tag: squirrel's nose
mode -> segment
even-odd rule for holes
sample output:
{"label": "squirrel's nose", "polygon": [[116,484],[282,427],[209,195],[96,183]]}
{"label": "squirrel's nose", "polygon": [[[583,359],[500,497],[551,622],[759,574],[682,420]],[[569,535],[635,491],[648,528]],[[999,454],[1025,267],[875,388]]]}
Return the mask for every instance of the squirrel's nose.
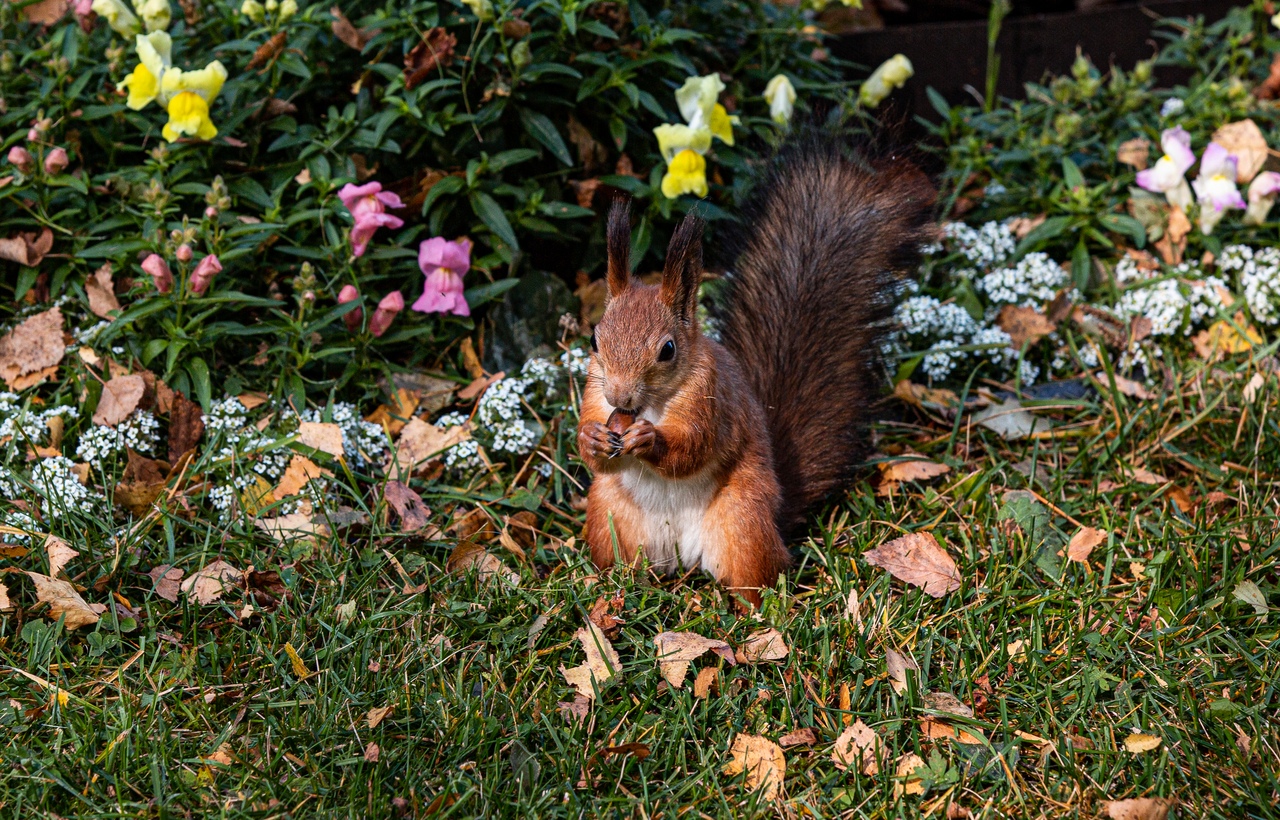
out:
{"label": "squirrel's nose", "polygon": [[605,397],[609,404],[621,412],[633,415],[639,414],[640,403],[634,390],[620,388],[614,385],[605,385]]}

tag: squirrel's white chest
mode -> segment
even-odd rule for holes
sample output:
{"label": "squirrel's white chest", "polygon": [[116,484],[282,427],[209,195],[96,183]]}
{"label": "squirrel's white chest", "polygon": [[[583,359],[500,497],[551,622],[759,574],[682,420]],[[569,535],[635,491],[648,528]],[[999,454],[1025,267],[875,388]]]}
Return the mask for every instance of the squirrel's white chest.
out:
{"label": "squirrel's white chest", "polygon": [[706,515],[716,491],[716,483],[711,476],[696,476],[684,479],[667,479],[646,467],[622,471],[621,482],[641,512],[645,533],[640,542],[651,565],[660,572],[671,572],[679,566],[687,569],[702,568],[714,572],[719,552],[714,536],[705,529]]}

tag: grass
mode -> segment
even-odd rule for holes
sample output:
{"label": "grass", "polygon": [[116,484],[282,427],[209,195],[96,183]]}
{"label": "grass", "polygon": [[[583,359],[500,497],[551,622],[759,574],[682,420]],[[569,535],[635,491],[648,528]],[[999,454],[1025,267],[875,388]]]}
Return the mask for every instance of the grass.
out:
{"label": "grass", "polygon": [[[1098,817],[1104,800],[1145,796],[1175,797],[1179,818],[1277,817],[1280,770],[1277,491],[1280,474],[1279,384],[1273,372],[1250,403],[1241,392],[1264,360],[1263,351],[1216,365],[1185,361],[1160,399],[1138,402],[1108,388],[1079,401],[1052,401],[1037,413],[1063,422],[1060,435],[1010,443],[969,422],[915,409],[877,429],[881,454],[915,450],[954,469],[932,485],[909,484],[884,497],[865,480],[814,518],[792,574],[754,615],[742,615],[706,577],[657,579],[642,573],[597,574],[577,541],[582,516],[553,492],[537,508],[540,533],[525,562],[494,539],[488,549],[520,574],[519,587],[446,568],[455,540],[401,535],[367,492],[371,524],[342,528],[313,544],[281,544],[251,527],[219,528],[170,508],[134,552],[117,557],[111,522],[75,522],[79,584],[136,612],[113,608],[96,628],[68,634],[29,607],[0,614],[0,722],[3,726],[0,816],[149,817],[793,816],[944,817],[957,805],[980,817]],[[575,635],[598,600],[622,597],[615,647],[623,664],[579,725],[557,706],[574,698],[559,669],[585,662]],[[693,631],[738,646],[764,625],[779,629],[791,650],[783,661],[729,664],[711,653],[695,662],[682,690],[671,689],[659,675],[652,638],[662,631]],[[959,565],[963,587],[938,600],[865,563],[860,554],[895,536],[931,529]],[[772,803],[722,772],[737,733],[778,737],[808,726],[818,743],[786,749],[785,797]],[[166,562],[194,571],[216,558],[277,573],[206,606],[158,598],[145,571]],[[867,722],[885,741],[889,762],[876,777],[834,767],[831,742],[852,718]],[[500,523],[529,498],[416,484],[440,526],[477,505]],[[928,692],[949,692],[976,710],[964,726],[987,739],[977,746],[930,740],[920,730]],[[924,758],[926,794],[895,797],[894,760],[909,752]],[[1109,532],[1085,566],[1056,556],[1080,524]],[[885,675],[889,648],[911,656],[920,666],[899,695]],[[1255,581],[1273,605],[1265,616],[1233,595],[1241,580]],[[1156,471],[1187,495],[1126,478],[1128,467]],[[705,667],[718,667],[716,686],[706,698],[694,697],[692,680]],[[1130,754],[1123,740],[1134,731],[1159,736],[1158,749]],[[369,710],[393,708],[371,728]],[[847,611],[856,590],[860,618]]]}

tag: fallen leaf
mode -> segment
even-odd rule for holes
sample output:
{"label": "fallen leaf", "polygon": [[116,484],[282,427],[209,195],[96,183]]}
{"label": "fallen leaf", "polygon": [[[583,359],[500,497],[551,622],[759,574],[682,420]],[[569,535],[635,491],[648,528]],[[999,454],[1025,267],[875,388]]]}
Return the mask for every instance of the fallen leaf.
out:
{"label": "fallen leaf", "polygon": [[575,636],[582,644],[586,654],[586,663],[572,668],[560,667],[560,671],[566,682],[575,687],[583,697],[595,698],[597,686],[601,688],[610,680],[616,676],[621,678],[621,662],[619,656],[603,633],[595,625],[588,622],[587,626],[576,631]]}
{"label": "fallen leaf", "polygon": [[700,699],[704,699],[709,696],[713,688],[715,688],[718,677],[718,669],[715,667],[705,667],[699,671],[694,684],[694,696]]}
{"label": "fallen leaf", "polygon": [[375,728],[395,709],[395,704],[390,704],[386,706],[371,708],[366,715],[367,726],[370,730]]}
{"label": "fallen leaf", "polygon": [[336,423],[300,422],[297,432],[299,442],[305,446],[310,447],[340,459],[344,454],[342,431],[340,426]]}
{"label": "fallen leaf", "polygon": [[806,727],[789,732],[781,737],[778,742],[781,747],[785,749],[796,746],[810,746],[815,745],[818,741],[818,737],[815,731],[811,728]]}
{"label": "fallen leaf", "polygon": [[896,763],[893,789],[895,797],[900,797],[904,795],[918,795],[924,793],[924,785],[921,777],[915,774],[917,770],[926,766],[925,761],[915,753],[907,753],[898,758]]}
{"label": "fallen leaf", "polygon": [[153,579],[153,589],[158,596],[170,602],[176,602],[180,591],[180,582],[184,574],[183,569],[164,564],[154,568],[147,574]]}
{"label": "fallen leaf", "polygon": [[[624,620],[616,614],[621,612],[625,602],[624,594],[620,592],[611,597],[600,596],[593,605],[588,614],[588,619],[598,627],[612,640],[617,638]],[[505,529],[499,539],[510,549],[519,550],[519,555],[524,558],[523,550],[516,544],[506,544],[507,541],[513,541]]]}
{"label": "fallen leaf", "polygon": [[732,648],[725,641],[706,638],[691,632],[664,632],[653,637],[660,671],[663,677],[672,688],[680,689],[691,662],[709,651],[714,652],[733,666],[736,662]]}
{"label": "fallen leaf", "polygon": [[29,23],[48,26],[58,22],[66,13],[71,6],[70,0],[38,0],[36,2],[23,6],[22,11]]}
{"label": "fallen leaf", "polygon": [[243,572],[221,559],[217,559],[204,567],[181,583],[181,590],[198,604],[205,605],[213,603],[220,599],[227,590],[236,588],[243,576]]}
{"label": "fallen leaf", "polygon": [[49,576],[56,578],[70,561],[80,554],[63,540],[53,535],[49,535],[44,545],[49,565]]}
{"label": "fallen leaf", "polygon": [[899,695],[905,693],[908,687],[907,676],[907,670],[919,671],[919,666],[912,656],[902,654],[892,649],[886,649],[886,664],[888,679],[893,690]]}
{"label": "fallen leaf", "polygon": [[1148,140],[1140,137],[1128,140],[1120,144],[1117,150],[1117,160],[1138,170],[1147,169],[1151,144]]}
{"label": "fallen leaf", "polygon": [[467,402],[478,398],[492,385],[496,383],[506,376],[504,371],[490,375],[478,377],[474,379],[471,383],[457,392],[457,397],[460,401]]}
{"label": "fallen leaf", "polygon": [[1126,751],[1136,754],[1143,753],[1154,750],[1160,746],[1163,740],[1160,737],[1144,733],[1132,733],[1125,738],[1124,745]]}
{"label": "fallen leaf", "polygon": [[1234,598],[1252,607],[1257,615],[1267,615],[1270,609],[1265,596],[1255,582],[1247,579],[1237,584],[1233,591]]}
{"label": "fallen leaf", "polygon": [[462,541],[455,547],[445,566],[450,573],[461,573],[473,569],[477,571],[479,579],[484,583],[496,578],[501,578],[512,586],[519,586],[520,577],[518,573],[510,568],[498,558],[473,541]]}
{"label": "fallen leaf", "polygon": [[960,405],[959,396],[952,391],[940,388],[932,388],[912,382],[908,378],[896,383],[893,393],[895,397],[922,410],[934,410],[949,412]]}
{"label": "fallen leaf", "polygon": [[[1247,323],[1243,314],[1238,312],[1234,317],[1234,321],[1220,320],[1211,325],[1208,329],[1200,332],[1192,337],[1192,342],[1199,356],[1207,361],[1218,361],[1227,355],[1245,352],[1262,343],[1262,337],[1255,327]],[[1238,326],[1244,329],[1243,334],[1235,328]]]}
{"label": "fallen leaf", "polygon": [[0,377],[15,391],[34,384],[30,378],[41,378],[53,375],[49,371],[61,362],[65,349],[63,338],[63,317],[59,309],[55,307],[25,320],[0,339]]}
{"label": "fallen leaf", "polygon": [[86,278],[84,286],[89,301],[90,311],[101,318],[109,318],[112,312],[121,310],[121,306],[115,294],[114,285],[112,277],[112,264],[108,261]]}
{"label": "fallen leaf", "polygon": [[397,388],[390,404],[381,404],[372,413],[365,417],[365,420],[383,427],[389,436],[394,437],[400,433],[405,425],[413,416],[421,401],[419,394],[414,391],[404,388]]}
{"label": "fallen leaf", "polygon": [[1274,99],[1280,95],[1280,52],[1274,56],[1270,66],[1268,78],[1254,90],[1255,96],[1261,100],[1265,100]]}
{"label": "fallen leaf", "polygon": [[986,741],[982,733],[975,728],[971,729],[962,728],[942,720],[931,717],[925,717],[921,722],[920,726],[922,734],[933,741],[949,740],[968,745],[983,745]]}
{"label": "fallen leaf", "polygon": [[613,746],[608,746],[599,750],[598,754],[603,757],[618,756],[633,756],[641,760],[645,759],[651,754],[651,750],[648,744],[637,742],[632,742]]}
{"label": "fallen leaf", "polygon": [[971,417],[974,422],[993,431],[1006,440],[1011,441],[1024,439],[1035,434],[1047,431],[1052,426],[1048,420],[1037,417],[1024,408],[1018,399],[1010,397],[998,403],[993,403]]}
{"label": "fallen leaf", "polygon": [[72,630],[97,623],[100,615],[86,603],[71,583],[34,572],[27,572],[28,577],[34,582],[38,602],[49,604],[47,615],[54,620],[64,616],[65,628]]}
{"label": "fallen leaf", "polygon": [[887,570],[895,577],[911,585],[922,587],[925,593],[939,599],[961,587],[961,579],[955,562],[940,546],[932,533],[918,531],[884,543],[880,547],[863,552],[863,558],[869,563]]}
{"label": "fallen leaf", "polygon": [[435,27],[423,33],[421,40],[404,58],[404,85],[407,92],[426,80],[437,70],[448,66],[452,63],[457,40],[455,35],[440,27]]}
{"label": "fallen leaf", "polygon": [[923,481],[944,475],[952,470],[950,466],[924,459],[914,459],[879,463],[878,467],[884,480],[893,482],[910,481]]}
{"label": "fallen leaf", "polygon": [[419,495],[405,484],[392,480],[387,482],[384,488],[384,498],[399,518],[401,532],[413,532],[426,528],[430,523],[430,510]]}
{"label": "fallen leaf", "polygon": [[[1124,395],[1142,400],[1152,400],[1158,398],[1158,394],[1153,392],[1140,382],[1126,378],[1114,373],[1110,378],[1114,379],[1117,391]],[[1094,375],[1098,382],[1105,387],[1109,384],[1107,374],[1101,371]]]}
{"label": "fallen leaf", "polygon": [[200,405],[190,400],[182,392],[174,392],[169,413],[169,427],[168,450],[170,464],[177,465],[182,455],[195,449],[202,436],[205,429]]}
{"label": "fallen leaf", "polygon": [[6,610],[12,608],[12,605],[9,596],[7,587],[4,583],[0,582],[0,610]]}
{"label": "fallen leaf", "polygon": [[1056,330],[1056,326],[1036,308],[1007,305],[999,312],[995,323],[1010,336],[1010,347],[1015,350],[1022,350],[1025,345],[1032,345]]}
{"label": "fallen leaf", "polygon": [[1104,801],[1104,808],[1108,817],[1112,820],[1165,820],[1174,803],[1172,799],[1147,797],[1113,801]]}
{"label": "fallen leaf", "polygon": [[146,382],[140,374],[116,376],[104,384],[101,396],[92,418],[94,424],[111,427],[115,427],[126,419],[136,410],[146,391]]}
{"label": "fallen leaf", "polygon": [[1187,234],[1191,231],[1192,224],[1182,208],[1175,206],[1170,213],[1166,230],[1172,242],[1176,245],[1184,247]]}
{"label": "fallen leaf", "polygon": [[291,642],[286,642],[284,649],[286,655],[289,658],[294,676],[299,680],[304,680],[310,677],[312,673],[310,671]]}
{"label": "fallen leaf", "polygon": [[1148,469],[1139,467],[1129,468],[1124,470],[1126,476],[1132,481],[1146,485],[1162,485],[1168,483],[1169,479]]}
{"label": "fallen leaf", "polygon": [[131,449],[127,451],[128,461],[120,482],[116,485],[113,495],[113,501],[138,517],[146,515],[156,500],[166,487],[170,467],[167,463],[146,458]]}
{"label": "fallen leaf", "polygon": [[1252,374],[1253,375],[1243,389],[1242,395],[1245,401],[1249,403],[1256,401],[1259,392],[1265,383],[1266,379],[1261,372]]}
{"label": "fallen leaf", "polygon": [[859,719],[845,729],[837,739],[831,753],[831,758],[836,767],[843,771],[856,765],[864,775],[875,776],[880,770],[880,763],[885,753],[883,742],[872,728]]}
{"label": "fallen leaf", "polygon": [[357,29],[345,15],[337,5],[329,10],[334,19],[331,25],[332,32],[339,40],[349,47],[361,52],[373,34],[366,29]]}
{"label": "fallen leaf", "polygon": [[765,661],[780,660],[786,657],[790,651],[782,634],[772,627],[754,632],[739,648],[736,654],[736,661],[750,663]]}
{"label": "fallen leaf", "polygon": [[590,130],[571,114],[568,119],[566,126],[570,140],[576,147],[579,161],[584,167],[584,171],[588,174],[594,173],[603,166],[607,160],[608,154],[607,149],[591,134]]}
{"label": "fallen leaf", "polygon": [[780,797],[785,778],[786,760],[781,747],[764,737],[739,733],[734,739],[730,752],[731,758],[724,768],[724,775],[746,774],[746,785],[749,790],[761,790],[763,799],[772,800]]}
{"label": "fallen leaf", "polygon": [[366,762],[375,763],[380,759],[380,748],[377,743],[370,742],[365,749],[363,757]]}
{"label": "fallen leaf", "polygon": [[403,479],[412,474],[420,465],[429,461],[441,454],[445,450],[469,438],[469,425],[446,428],[437,427],[415,416],[405,425],[396,443],[396,449],[388,468],[388,472]]}
{"label": "fallen leaf", "polygon": [[1040,214],[1033,217],[1020,217],[1016,218],[1009,223],[1009,228],[1016,238],[1022,239],[1045,222],[1047,218],[1047,214]]}
{"label": "fallen leaf", "polygon": [[1086,563],[1093,549],[1107,540],[1107,533],[1099,529],[1088,527],[1082,527],[1071,538],[1066,550],[1066,557],[1071,561]]}
{"label": "fallen leaf", "polygon": [[10,238],[0,239],[0,259],[16,262],[20,265],[31,267],[37,266],[50,251],[53,243],[53,235],[51,229],[46,227],[38,234],[31,232],[21,233]]}
{"label": "fallen leaf", "polygon": [[294,454],[291,459],[281,480],[272,493],[278,500],[297,494],[313,479],[325,477],[332,477],[332,472],[316,464],[306,457],[299,454]]}
{"label": "fallen leaf", "polygon": [[591,699],[579,694],[574,697],[573,701],[565,702],[558,702],[557,707],[561,714],[568,723],[580,725],[586,720],[590,710]]}
{"label": "fallen leaf", "polygon": [[1251,181],[1262,168],[1268,156],[1268,146],[1262,131],[1251,118],[1222,125],[1213,133],[1211,140],[1227,149],[1228,153],[1237,159],[1237,182],[1242,185]]}
{"label": "fallen leaf", "polygon": [[254,521],[255,526],[267,533],[279,543],[289,543],[295,541],[313,541],[318,537],[324,537],[330,534],[330,528],[324,520],[316,521],[308,506],[296,512],[275,517],[259,518]]}

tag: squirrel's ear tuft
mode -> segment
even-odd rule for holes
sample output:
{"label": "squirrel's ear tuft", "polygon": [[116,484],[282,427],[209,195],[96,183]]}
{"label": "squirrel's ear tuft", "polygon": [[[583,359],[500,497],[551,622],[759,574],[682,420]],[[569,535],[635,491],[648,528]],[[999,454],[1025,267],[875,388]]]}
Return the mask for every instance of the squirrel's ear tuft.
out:
{"label": "squirrel's ear tuft", "polygon": [[630,263],[630,241],[631,235],[630,212],[630,197],[619,197],[613,200],[608,216],[607,231],[607,251],[608,255],[607,276],[607,292],[610,297],[620,294],[628,288],[631,282]]}
{"label": "squirrel's ear tuft", "polygon": [[661,299],[683,322],[695,322],[699,286],[703,270],[702,261],[702,235],[705,221],[693,214],[688,214],[674,232],[668,248],[661,289]]}

